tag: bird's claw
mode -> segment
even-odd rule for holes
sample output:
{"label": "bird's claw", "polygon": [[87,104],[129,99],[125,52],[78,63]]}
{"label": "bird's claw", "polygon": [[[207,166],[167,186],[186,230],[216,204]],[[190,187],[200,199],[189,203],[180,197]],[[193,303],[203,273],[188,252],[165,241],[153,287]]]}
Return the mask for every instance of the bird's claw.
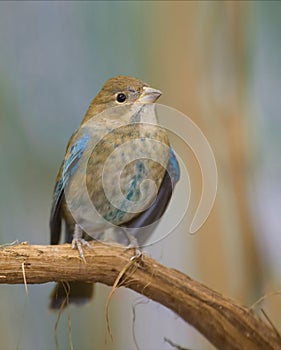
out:
{"label": "bird's claw", "polygon": [[136,259],[136,261],[140,259],[142,259],[143,255],[143,254],[139,249],[135,248],[135,252],[134,257],[133,255],[130,259],[130,261],[135,261]]}
{"label": "bird's claw", "polygon": [[89,242],[82,238],[73,238],[72,243],[72,249],[75,249],[77,247],[79,254],[82,260],[86,263],[86,261],[83,250],[82,246],[85,246],[90,247],[90,246]]}
{"label": "bird's claw", "polygon": [[135,258],[133,257],[139,257],[143,254],[142,253],[140,249],[139,250],[136,244],[134,243],[136,242],[133,242],[126,246],[126,251],[129,250],[134,250],[134,255],[131,259],[131,260]]}
{"label": "bird's claw", "polygon": [[137,242],[132,242],[134,243],[130,243],[126,248],[126,250],[127,250],[133,249],[134,251],[134,255],[130,258],[130,262],[131,261],[137,260],[142,258],[143,254],[142,252],[135,243]]}

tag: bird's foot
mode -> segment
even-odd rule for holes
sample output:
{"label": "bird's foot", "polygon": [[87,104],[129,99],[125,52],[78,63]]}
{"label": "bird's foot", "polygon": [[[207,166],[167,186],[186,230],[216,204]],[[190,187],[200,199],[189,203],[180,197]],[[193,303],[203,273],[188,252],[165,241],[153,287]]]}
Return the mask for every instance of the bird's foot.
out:
{"label": "bird's foot", "polygon": [[89,242],[82,238],[80,239],[73,238],[72,243],[72,249],[75,249],[77,247],[79,254],[82,260],[86,263],[86,262],[82,246],[85,246],[90,247],[90,246]]}
{"label": "bird's foot", "polygon": [[72,249],[74,249],[77,247],[79,254],[82,260],[86,263],[86,261],[83,250],[82,246],[85,246],[90,247],[90,246],[89,242],[82,238],[83,234],[83,230],[76,224],[75,226],[73,238],[72,243]]}
{"label": "bird's foot", "polygon": [[133,249],[135,249],[135,253],[130,259],[130,261],[135,261],[142,260],[143,256],[143,252],[136,248]]}
{"label": "bird's foot", "polygon": [[128,232],[126,230],[126,233],[129,243],[126,248],[126,250],[130,250],[133,249],[134,251],[134,256],[129,260],[136,260],[142,257],[143,254],[139,248],[139,245],[137,239],[132,235]]}

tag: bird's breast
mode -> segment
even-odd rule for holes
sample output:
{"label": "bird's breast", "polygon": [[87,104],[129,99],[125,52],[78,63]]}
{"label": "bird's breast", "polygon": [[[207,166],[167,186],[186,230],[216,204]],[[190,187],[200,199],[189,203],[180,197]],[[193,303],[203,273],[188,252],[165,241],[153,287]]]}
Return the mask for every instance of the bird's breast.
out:
{"label": "bird's breast", "polygon": [[96,146],[89,159],[86,178],[89,195],[93,204],[102,217],[116,225],[119,225],[130,220],[151,205],[158,191],[160,185],[163,179],[169,156],[169,144],[166,131],[158,126],[145,124],[134,124],[120,127],[109,133]]}

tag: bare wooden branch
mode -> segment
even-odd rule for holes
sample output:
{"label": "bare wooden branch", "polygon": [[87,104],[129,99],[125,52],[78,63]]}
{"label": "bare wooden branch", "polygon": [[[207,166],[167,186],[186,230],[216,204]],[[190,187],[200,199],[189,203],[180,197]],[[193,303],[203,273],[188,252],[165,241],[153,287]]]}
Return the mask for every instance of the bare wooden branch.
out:
{"label": "bare wooden branch", "polygon": [[[145,255],[141,261],[136,261],[133,269],[128,270],[122,279],[122,285],[144,295],[149,298],[160,303],[173,311],[203,334],[213,345],[222,350],[240,350],[244,349],[251,350],[276,350],[281,349],[281,342],[280,337],[276,331],[247,308],[195,281],[177,270],[165,267]],[[131,250],[127,250],[121,247],[92,242],[91,249],[85,248],[86,265],[80,258],[76,250],[72,250],[69,244],[54,246],[47,246],[31,245],[24,243],[15,246],[1,247],[0,252],[0,283],[15,284],[24,283],[23,270],[23,262],[26,282],[34,284],[56,281],[75,281],[98,282],[112,286],[120,272],[128,263],[133,254]]]}

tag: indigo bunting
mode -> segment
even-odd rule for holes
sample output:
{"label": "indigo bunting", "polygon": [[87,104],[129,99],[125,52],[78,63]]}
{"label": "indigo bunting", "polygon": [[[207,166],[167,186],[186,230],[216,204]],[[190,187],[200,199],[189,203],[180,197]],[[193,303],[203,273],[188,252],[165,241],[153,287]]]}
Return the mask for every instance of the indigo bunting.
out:
{"label": "indigo bunting", "polygon": [[[65,156],[57,176],[54,192],[50,220],[51,244],[59,244],[62,219],[65,223],[65,240],[78,249],[81,259],[85,260],[82,246],[87,245],[89,239],[97,239],[114,242],[136,248],[142,246],[152,233],[166,209],[170,200],[173,189],[179,178],[180,172],[177,160],[169,141],[166,130],[158,125],[154,102],[162,95],[160,91],[133,77],[118,76],[108,80],[91,103],[79,127],[71,137],[66,148]],[[71,282],[68,300],[77,304],[81,304],[89,300],[93,293],[93,284],[81,282]],[[51,296],[50,308],[55,309],[60,308],[66,297],[64,286],[59,282]]]}

